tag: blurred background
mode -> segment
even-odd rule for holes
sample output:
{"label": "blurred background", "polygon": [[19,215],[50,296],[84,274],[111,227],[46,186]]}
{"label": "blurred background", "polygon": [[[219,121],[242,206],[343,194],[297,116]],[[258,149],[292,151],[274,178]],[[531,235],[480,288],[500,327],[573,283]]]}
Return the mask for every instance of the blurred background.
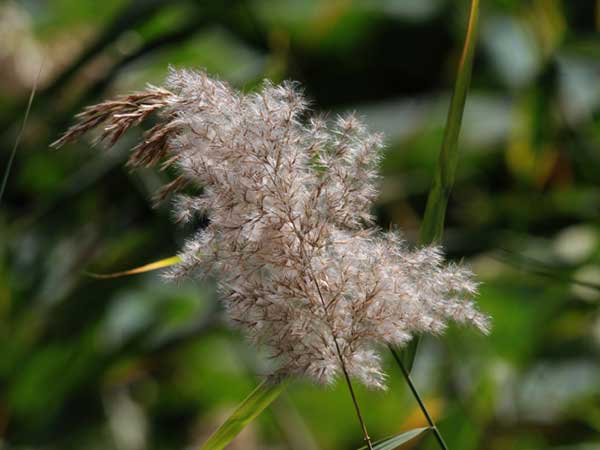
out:
{"label": "blurred background", "polygon": [[[442,137],[444,121],[466,25],[468,2],[457,0],[103,0],[5,0],[0,2],[0,171],[4,174],[34,83],[40,83],[0,208],[0,449],[192,449],[205,438],[271,369],[268,360],[223,323],[213,285],[192,281],[178,285],[163,283],[158,272],[110,280],[91,279],[85,272],[115,272],[174,255],[191,229],[176,226],[169,215],[169,202],[153,208],[152,196],[173,174],[151,170],[128,171],[122,164],[140,133],[131,131],[116,149],[106,152],[91,146],[91,139],[55,152],[47,148],[84,105],[164,81],[168,66],[202,68],[244,90],[254,90],[263,78],[300,80],[316,111],[359,111],[373,128],[387,134],[381,195],[375,209],[381,226],[397,225],[415,243]],[[451,450],[600,449],[600,2],[591,0],[483,0],[473,80],[463,123],[457,179],[449,204],[444,244],[449,257],[470,263],[482,283],[479,304],[494,320],[489,338],[455,326],[442,338],[424,339],[412,374]],[[298,380],[232,444],[231,449],[340,450],[362,446],[361,432],[344,382],[326,390]],[[358,393],[371,436],[380,438],[426,424],[396,367],[388,360],[389,391]],[[425,436],[402,447],[423,450],[437,449],[433,436]]]}

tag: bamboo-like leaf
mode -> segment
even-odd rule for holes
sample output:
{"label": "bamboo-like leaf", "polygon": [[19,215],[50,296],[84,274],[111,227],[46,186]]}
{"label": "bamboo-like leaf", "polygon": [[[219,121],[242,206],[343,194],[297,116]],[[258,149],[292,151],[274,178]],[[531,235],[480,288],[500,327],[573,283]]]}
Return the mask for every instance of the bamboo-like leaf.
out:
{"label": "bamboo-like leaf", "polygon": [[200,448],[200,450],[220,450],[224,448],[253,420],[280,395],[287,385],[287,380],[274,379],[268,378],[259,385],[236,409],[229,417],[209,438]]}
{"label": "bamboo-like leaf", "polygon": [[[405,443],[430,430],[429,426],[428,427],[420,428],[413,429],[399,435],[394,436],[377,441],[373,443],[373,450],[394,450],[399,446]],[[366,450],[368,446],[363,446],[358,450]]]}
{"label": "bamboo-like leaf", "polygon": [[424,219],[421,227],[420,240],[422,244],[427,245],[441,240],[443,233],[445,213],[448,199],[454,182],[459,153],[458,148],[458,142],[466,99],[471,79],[473,60],[475,49],[478,18],[479,0],[472,0],[467,32],[447,117],[443,140],[434,180],[428,198]]}
{"label": "bamboo-like leaf", "polygon": [[[471,0],[470,12],[466,36],[461,56],[456,79],[447,117],[441,149],[432,186],[429,192],[425,213],[420,232],[420,242],[424,245],[441,242],[443,234],[445,216],[448,199],[454,183],[459,154],[458,142],[467,94],[470,85],[475,48],[478,23],[479,0]],[[419,338],[415,337],[403,351],[402,360],[409,373],[412,369],[418,348]]]}
{"label": "bamboo-like leaf", "polygon": [[171,266],[176,264],[180,262],[181,260],[180,256],[173,256],[138,267],[118,272],[107,274],[101,274],[86,272],[85,271],[86,275],[90,276],[94,278],[103,279],[108,279],[121,277],[133,275],[147,272]]}

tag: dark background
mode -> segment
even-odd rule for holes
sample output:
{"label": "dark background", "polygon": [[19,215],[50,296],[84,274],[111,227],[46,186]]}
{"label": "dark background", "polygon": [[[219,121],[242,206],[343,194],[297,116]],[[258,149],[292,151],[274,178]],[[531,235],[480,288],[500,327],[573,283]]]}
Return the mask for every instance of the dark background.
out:
{"label": "dark background", "polygon": [[[0,1],[0,173],[4,173],[27,105],[27,98],[39,74],[38,92],[0,206],[0,449],[112,449],[123,450],[195,448],[271,369],[267,360],[222,323],[212,284],[192,281],[178,285],[164,283],[157,272],[110,280],[94,280],[84,272],[115,272],[174,255],[191,228],[179,228],[169,216],[169,202],[153,209],[151,196],[174,175],[154,170],[128,170],[122,165],[139,132],[131,132],[116,149],[106,152],[87,141],[56,151],[47,148],[84,105],[163,81],[168,66],[202,68],[244,90],[255,89],[263,78],[300,80],[316,111],[359,111],[374,130],[386,132],[388,143],[382,168],[384,176],[376,210],[381,227],[398,226],[415,242],[441,141],[449,96],[465,31],[468,2],[445,0],[249,0],[245,1],[83,0]],[[449,204],[444,245],[451,259],[464,259],[482,280],[479,307],[493,317],[493,332],[488,338],[454,326],[444,337],[424,339],[413,375],[451,450],[600,449],[600,58],[600,2],[579,0],[482,0],[481,25],[472,84],[463,125],[457,181]],[[361,446],[360,430],[344,383],[325,389],[298,381],[237,439],[231,449],[351,449]],[[371,436],[379,438],[425,424],[396,367],[388,361],[389,391],[358,391]],[[403,448],[435,449],[433,437],[424,437]]]}

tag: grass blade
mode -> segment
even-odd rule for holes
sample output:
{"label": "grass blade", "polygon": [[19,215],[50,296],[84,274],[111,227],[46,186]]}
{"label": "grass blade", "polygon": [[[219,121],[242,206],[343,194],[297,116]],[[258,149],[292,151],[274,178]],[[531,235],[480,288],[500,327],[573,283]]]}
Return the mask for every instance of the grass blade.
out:
{"label": "grass blade", "polygon": [[[399,435],[394,436],[381,440],[375,442],[373,449],[376,450],[394,450],[399,446],[417,437],[430,430],[429,426],[428,427],[420,428],[413,429]],[[366,450],[367,448],[365,445],[358,450]]]}
{"label": "grass blade", "polygon": [[209,438],[198,450],[220,450],[224,448],[251,422],[267,407],[276,399],[285,388],[287,384],[287,380],[275,380],[269,377],[259,385],[236,409],[229,417]]}
{"label": "grass blade", "polygon": [[449,450],[442,436],[434,422],[415,386],[410,376],[410,374],[405,367],[398,354],[394,349],[390,347],[393,356],[401,370],[404,377],[410,389],[420,408],[430,427],[428,427],[432,430],[439,445],[442,450]]}
{"label": "grass blade", "polygon": [[100,274],[89,272],[85,272],[85,274],[91,277],[99,279],[108,279],[121,277],[133,275],[147,272],[171,266],[176,264],[181,261],[181,256],[173,256],[138,267],[118,272],[107,274]]}
{"label": "grass blade", "polygon": [[[467,31],[458,69],[457,75],[451,99],[442,143],[433,183],[429,193],[425,212],[420,232],[420,241],[422,245],[427,245],[440,242],[443,234],[445,216],[448,199],[454,183],[459,154],[458,143],[467,93],[470,85],[477,33],[479,9],[479,0],[471,0],[470,10]],[[440,448],[447,450],[447,447],[411,380],[410,375],[417,354],[420,338],[416,335],[400,355],[391,347],[389,347],[423,413],[434,432]]]}

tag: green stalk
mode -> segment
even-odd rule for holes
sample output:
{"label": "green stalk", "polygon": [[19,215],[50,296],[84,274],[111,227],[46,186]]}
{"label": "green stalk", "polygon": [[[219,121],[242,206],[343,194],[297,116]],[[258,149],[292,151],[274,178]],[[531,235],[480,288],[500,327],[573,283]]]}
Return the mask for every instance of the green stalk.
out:
{"label": "green stalk", "polygon": [[[432,186],[429,192],[425,213],[420,232],[420,245],[428,245],[441,242],[443,234],[446,209],[451,190],[453,186],[459,157],[458,141],[468,89],[470,85],[478,24],[479,0],[471,0],[468,24],[464,45],[462,51],[450,104],[441,148]],[[434,432],[439,445],[444,450],[448,449],[409,376],[418,350],[419,337],[415,336],[400,356],[391,346],[390,349],[422,411]]]}
{"label": "green stalk", "polygon": [[411,378],[409,373],[402,362],[399,355],[394,349],[390,347],[393,356],[401,370],[406,381],[421,410],[434,434],[438,443],[443,450],[448,450],[448,448],[432,418],[418,392]]}
{"label": "green stalk", "polygon": [[475,37],[478,25],[478,18],[479,0],[471,0],[470,14],[466,36],[453,92],[449,108],[443,140],[433,184],[429,193],[424,219],[421,226],[420,241],[423,245],[441,242],[443,233],[446,208],[449,196],[454,183],[459,154],[458,142],[466,99],[467,93],[470,85],[473,61],[476,41]]}
{"label": "green stalk", "polygon": [[41,64],[29,97],[24,117],[23,122],[16,139],[10,154],[0,187],[0,201],[1,203],[7,184],[9,176],[16,154],[19,145],[23,135],[29,116],[34,98],[36,94],[38,84],[44,61]]}
{"label": "green stalk", "polygon": [[[420,245],[428,245],[440,242],[443,235],[445,215],[448,199],[454,183],[459,154],[458,141],[467,94],[470,84],[478,23],[479,0],[471,0],[471,5],[468,26],[453,92],[450,103],[443,139],[432,187],[429,192],[425,213],[420,232]],[[416,355],[420,339],[417,335],[401,353],[401,359],[409,374],[412,369]]]}
{"label": "green stalk", "polygon": [[[467,31],[453,92],[450,103],[443,140],[432,186],[429,193],[424,218],[421,226],[420,239],[421,245],[428,245],[440,242],[443,236],[444,222],[447,203],[454,183],[459,154],[458,141],[467,94],[470,84],[478,23],[479,0],[471,0],[471,4]],[[409,373],[412,369],[418,348],[419,338],[415,337],[402,353],[401,359]]]}

